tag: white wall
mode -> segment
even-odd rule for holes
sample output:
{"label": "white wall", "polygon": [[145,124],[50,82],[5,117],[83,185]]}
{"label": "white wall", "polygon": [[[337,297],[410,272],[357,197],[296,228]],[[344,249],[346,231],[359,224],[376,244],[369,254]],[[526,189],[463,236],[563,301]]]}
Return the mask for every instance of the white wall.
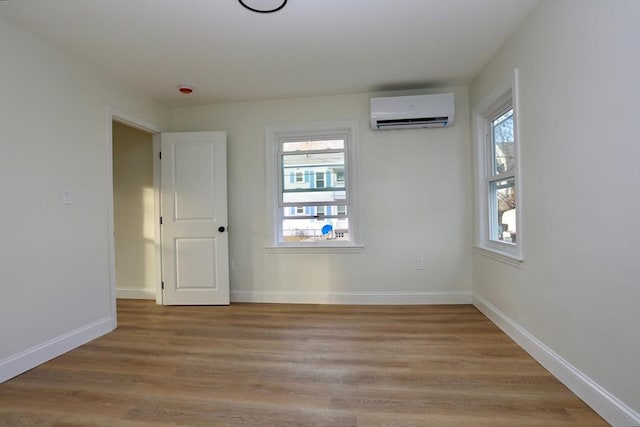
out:
{"label": "white wall", "polygon": [[113,186],[115,253],[115,271],[117,294],[119,298],[155,299],[156,277],[155,237],[156,216],[154,196],[153,151],[153,138],[150,134],[120,123],[113,122]]}
{"label": "white wall", "polygon": [[[235,260],[235,270],[230,271],[232,300],[298,302],[399,302],[408,303],[454,301],[470,301],[471,249],[469,114],[466,88],[455,88],[456,106],[456,123],[452,128],[373,132],[369,128],[369,98],[374,94],[360,94],[223,104],[173,110],[171,127],[174,131],[197,130],[224,130],[228,131],[229,219],[230,257]],[[264,150],[265,128],[268,124],[357,119],[360,125],[360,198],[364,252],[354,254],[297,254],[269,253],[265,248],[268,240],[264,177],[265,165]],[[416,257],[424,257],[427,265],[423,271],[416,270]]]}
{"label": "white wall", "polygon": [[520,270],[474,253],[473,292],[584,374],[628,407],[640,412],[640,122],[640,81],[638,77],[640,36],[640,2],[628,1],[555,1],[540,3],[469,88],[471,108],[516,68],[520,69],[521,157],[523,222],[521,226],[525,260]]}
{"label": "white wall", "polygon": [[[232,295],[238,300],[385,302],[416,302],[466,299],[471,288],[471,247],[469,118],[466,88],[456,88],[457,122],[451,129],[373,132],[368,129],[368,94],[334,96],[216,105],[173,110],[171,130],[228,130],[229,139],[230,250],[236,268],[231,273]],[[640,411],[640,309],[640,224],[640,147],[638,58],[640,2],[568,2],[542,2],[469,88],[472,107],[516,67],[520,69],[523,209],[524,264],[520,270],[477,254],[473,255],[474,293],[633,410]],[[109,286],[107,105],[161,126],[167,122],[168,111],[127,89],[109,83],[72,58],[0,18],[0,131],[3,153],[0,157],[0,190],[3,231],[0,243],[0,381],[31,366],[17,363],[44,349],[62,350],[72,337],[89,338],[111,327]],[[360,121],[362,226],[365,248],[361,254],[278,254],[266,252],[267,232],[264,193],[264,128],[269,123],[353,119]],[[73,205],[62,206],[62,188],[72,189]],[[427,259],[424,271],[415,270],[416,256]]]}
{"label": "white wall", "polygon": [[[73,345],[106,331],[112,326],[110,296],[110,259],[108,245],[108,194],[110,170],[108,163],[108,138],[111,124],[107,119],[108,105],[161,126],[165,123],[168,111],[125,88],[111,84],[99,77],[98,73],[76,62],[73,58],[0,18],[0,135],[3,152],[0,156],[0,183],[2,236],[0,240],[0,381]],[[63,188],[72,190],[73,204],[64,206],[62,202]]]}

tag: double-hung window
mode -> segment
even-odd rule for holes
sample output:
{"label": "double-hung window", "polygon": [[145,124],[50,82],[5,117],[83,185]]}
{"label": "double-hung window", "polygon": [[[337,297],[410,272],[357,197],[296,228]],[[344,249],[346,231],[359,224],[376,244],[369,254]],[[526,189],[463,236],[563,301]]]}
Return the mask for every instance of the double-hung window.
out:
{"label": "double-hung window", "polygon": [[512,243],[517,242],[516,207],[516,178],[514,124],[513,104],[509,103],[490,119],[487,149],[489,157],[488,171],[485,184],[488,188],[489,196],[489,237],[492,241]]}
{"label": "double-hung window", "polygon": [[359,247],[357,207],[357,122],[346,121],[267,126],[266,136],[266,159],[268,208],[271,219],[271,248],[340,248]]}
{"label": "double-hung window", "polygon": [[516,69],[513,79],[503,83],[474,109],[476,178],[476,246],[488,254],[515,265],[522,261],[521,189],[519,171],[517,75]]}

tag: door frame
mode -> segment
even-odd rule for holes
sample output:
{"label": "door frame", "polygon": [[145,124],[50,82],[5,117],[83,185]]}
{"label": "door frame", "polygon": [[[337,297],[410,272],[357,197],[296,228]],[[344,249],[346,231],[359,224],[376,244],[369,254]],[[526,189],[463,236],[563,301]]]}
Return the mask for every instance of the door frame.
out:
{"label": "door frame", "polygon": [[113,329],[117,328],[117,320],[115,267],[114,204],[113,173],[113,142],[112,125],[114,121],[151,134],[153,143],[153,171],[154,193],[154,216],[159,219],[155,222],[154,231],[156,299],[157,304],[163,304],[162,281],[162,270],[160,244],[160,226],[159,222],[160,214],[160,163],[158,155],[160,148],[160,135],[162,131],[160,127],[152,123],[108,106],[107,112],[107,192],[108,230],[109,281],[110,285],[110,306]]}

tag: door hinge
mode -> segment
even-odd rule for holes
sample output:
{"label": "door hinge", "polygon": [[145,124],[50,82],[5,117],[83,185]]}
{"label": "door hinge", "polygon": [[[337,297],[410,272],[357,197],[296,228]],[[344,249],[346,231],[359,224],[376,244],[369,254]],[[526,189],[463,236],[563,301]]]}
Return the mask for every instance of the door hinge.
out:
{"label": "door hinge", "polygon": [[162,153],[163,152],[159,151],[159,159],[162,159]]}
{"label": "door hinge", "polygon": [[164,282],[163,280],[161,283],[161,289],[164,290],[165,289]]}
{"label": "door hinge", "polygon": [[160,225],[164,224],[163,223],[163,219],[161,215],[160,220]]}

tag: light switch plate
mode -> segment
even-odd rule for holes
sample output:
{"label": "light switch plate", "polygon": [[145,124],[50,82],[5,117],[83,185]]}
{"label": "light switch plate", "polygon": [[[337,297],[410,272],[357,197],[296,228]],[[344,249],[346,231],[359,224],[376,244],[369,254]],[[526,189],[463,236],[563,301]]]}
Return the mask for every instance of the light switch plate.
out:
{"label": "light switch plate", "polygon": [[65,205],[71,205],[72,203],[72,193],[70,189],[63,189],[62,196],[64,206]]}

